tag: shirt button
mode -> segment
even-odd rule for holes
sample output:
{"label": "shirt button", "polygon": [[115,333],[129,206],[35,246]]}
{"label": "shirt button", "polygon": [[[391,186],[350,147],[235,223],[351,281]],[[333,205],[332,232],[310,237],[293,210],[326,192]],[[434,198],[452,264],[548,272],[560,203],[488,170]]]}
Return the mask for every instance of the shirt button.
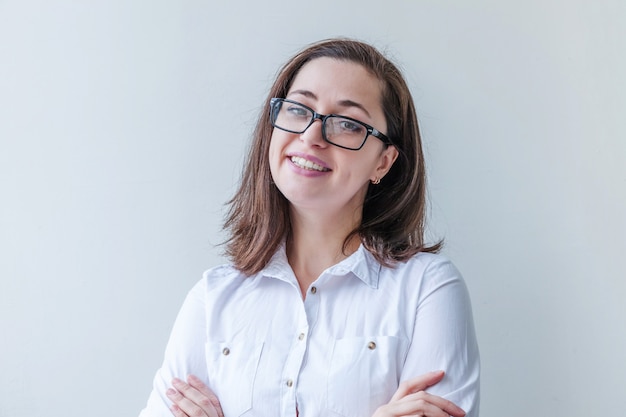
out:
{"label": "shirt button", "polygon": [[230,351],[231,350],[227,347],[225,347],[222,351],[223,355],[227,356],[228,354],[229,356]]}
{"label": "shirt button", "polygon": [[317,290],[318,289],[314,286],[312,286],[310,291],[312,294],[316,294]]}
{"label": "shirt button", "polygon": [[300,333],[298,337],[298,340],[303,340],[305,336],[305,335],[304,333]]}
{"label": "shirt button", "polygon": [[372,341],[371,340],[368,344],[368,348],[371,350],[374,350],[376,347],[376,343]]}
{"label": "shirt button", "polygon": [[287,380],[286,384],[288,387],[292,387],[293,386],[293,382],[290,378],[289,380]]}

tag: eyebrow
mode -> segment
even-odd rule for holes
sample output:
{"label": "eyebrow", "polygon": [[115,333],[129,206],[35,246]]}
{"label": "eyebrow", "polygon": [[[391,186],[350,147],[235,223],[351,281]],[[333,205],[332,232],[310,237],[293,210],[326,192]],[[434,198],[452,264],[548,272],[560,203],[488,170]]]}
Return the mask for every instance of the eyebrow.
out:
{"label": "eyebrow", "polygon": [[[355,107],[360,109],[370,118],[372,118],[370,114],[364,106],[359,103],[348,99],[344,99],[346,100],[341,100],[337,103],[342,107]],[[295,94],[299,94],[309,98],[317,100],[317,96],[312,92],[308,90],[295,90],[288,95]]]}

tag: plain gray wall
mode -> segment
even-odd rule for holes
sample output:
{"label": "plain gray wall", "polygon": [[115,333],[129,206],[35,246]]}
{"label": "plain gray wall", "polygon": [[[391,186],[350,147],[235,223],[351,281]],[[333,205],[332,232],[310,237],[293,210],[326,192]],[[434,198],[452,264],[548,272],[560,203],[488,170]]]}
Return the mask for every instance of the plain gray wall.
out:
{"label": "plain gray wall", "polygon": [[421,119],[430,177],[433,236],[447,238],[446,251],[464,273],[471,293],[483,364],[482,416],[594,416],[623,414],[626,407],[626,286],[624,280],[626,237],[626,6],[622,0],[576,1],[403,0],[342,2],[324,0],[306,3],[278,0],[259,2],[159,1],[150,0],[52,1],[0,0],[0,417],[135,416],[144,405],[174,318],[186,293],[206,269],[220,262],[221,220],[239,174],[252,125],[275,72],[285,59],[308,42],[339,35],[361,38],[386,50],[406,71]]}

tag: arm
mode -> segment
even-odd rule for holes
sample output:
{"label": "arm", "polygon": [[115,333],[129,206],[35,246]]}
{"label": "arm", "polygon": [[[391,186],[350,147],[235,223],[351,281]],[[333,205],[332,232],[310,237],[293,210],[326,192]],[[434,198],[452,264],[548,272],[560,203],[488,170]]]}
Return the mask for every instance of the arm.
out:
{"label": "arm", "polygon": [[201,280],[188,294],[183,304],[176,320],[167,345],[162,366],[157,372],[153,381],[153,388],[146,407],[141,413],[139,417],[172,417],[170,409],[172,403],[167,394],[174,378],[180,378],[186,380],[190,374],[194,374],[201,380],[208,381],[207,369],[205,356],[206,332],[206,321],[204,299],[206,280]]}
{"label": "arm", "polygon": [[[389,403],[378,408],[373,417],[399,417],[409,415],[420,415],[424,417],[465,417],[465,411],[446,399],[424,392],[427,388],[439,382],[444,376],[444,371],[434,371],[402,383]],[[203,416],[208,417],[224,417],[219,401],[213,392],[196,377],[189,376],[187,383],[177,379],[173,381],[174,389],[168,390],[168,395],[175,403],[171,409],[175,417]]]}
{"label": "arm", "polygon": [[401,382],[435,369],[445,370],[445,375],[439,382],[428,389],[429,393],[442,397],[453,402],[466,411],[468,417],[477,417],[479,405],[479,384],[480,368],[478,348],[474,328],[470,300],[466,286],[458,270],[448,261],[437,258],[425,269],[422,287],[419,292],[419,299],[412,339],[401,376]]}

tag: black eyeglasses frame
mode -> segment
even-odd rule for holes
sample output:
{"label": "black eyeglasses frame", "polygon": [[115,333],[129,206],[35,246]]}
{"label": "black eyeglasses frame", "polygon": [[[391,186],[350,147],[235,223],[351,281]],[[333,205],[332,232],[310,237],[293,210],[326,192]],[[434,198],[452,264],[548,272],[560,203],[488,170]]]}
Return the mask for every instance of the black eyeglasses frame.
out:
{"label": "black eyeglasses frame", "polygon": [[[370,135],[375,137],[380,140],[386,145],[393,145],[392,141],[384,134],[373,127],[361,121],[347,116],[336,114],[331,114],[325,115],[318,113],[311,108],[299,102],[293,100],[282,98],[277,98],[275,97],[270,99],[270,121],[273,127],[277,128],[284,131],[297,134],[303,134],[318,118],[322,123],[322,137],[327,143],[344,149],[356,151],[360,150],[364,145]],[[352,148],[337,144],[328,140],[326,133],[326,120],[331,117],[338,117],[346,119],[359,124],[366,128],[367,134],[358,148]],[[277,117],[277,105],[285,102],[298,105],[310,111],[313,115],[308,125],[300,131],[297,131],[286,129],[275,124],[275,120]]]}

